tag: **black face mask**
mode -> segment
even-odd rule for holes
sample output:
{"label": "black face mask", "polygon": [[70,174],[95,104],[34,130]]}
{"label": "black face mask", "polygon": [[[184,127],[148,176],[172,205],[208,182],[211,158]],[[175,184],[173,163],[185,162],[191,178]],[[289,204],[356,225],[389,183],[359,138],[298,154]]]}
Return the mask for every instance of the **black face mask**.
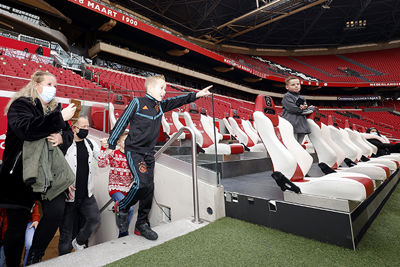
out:
{"label": "black face mask", "polygon": [[88,131],[89,133],[88,129],[79,129],[79,132],[76,134],[78,138],[79,137],[81,139],[83,139],[87,137],[88,135]]}

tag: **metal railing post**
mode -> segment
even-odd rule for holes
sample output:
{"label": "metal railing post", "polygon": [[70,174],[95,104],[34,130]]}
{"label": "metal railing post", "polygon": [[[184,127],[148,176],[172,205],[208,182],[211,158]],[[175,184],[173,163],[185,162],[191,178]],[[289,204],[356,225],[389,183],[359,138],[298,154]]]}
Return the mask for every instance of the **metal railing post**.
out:
{"label": "metal railing post", "polygon": [[166,144],[158,150],[156,154],[155,155],[155,159],[157,159],[175,140],[185,131],[189,131],[191,135],[191,141],[192,163],[192,172],[193,192],[193,198],[194,218],[192,222],[199,224],[203,222],[200,220],[199,211],[199,205],[198,188],[197,167],[196,144],[196,140],[194,131],[191,128],[187,127],[182,127],[172,138],[168,140]]}
{"label": "metal railing post", "polygon": [[196,143],[196,139],[194,133],[194,132],[191,128],[187,128],[189,131],[191,135],[191,139],[192,165],[192,172],[193,192],[193,197],[194,213],[194,217],[193,222],[199,224],[203,222],[200,220],[199,209],[199,203],[198,188],[197,167]]}
{"label": "metal railing post", "polygon": [[106,133],[106,122],[107,124],[106,119],[107,119],[106,116],[107,118],[106,113],[106,108],[104,108],[103,113],[103,132]]}
{"label": "metal railing post", "polygon": [[[191,141],[192,163],[192,172],[193,192],[193,199],[194,219],[191,221],[194,223],[201,224],[202,222],[199,215],[199,205],[198,188],[197,167],[196,144],[196,140],[194,132],[191,128],[185,126],[180,129],[172,138],[167,141],[165,145],[160,148],[154,155],[155,159],[156,159],[182,134],[186,131],[190,132],[192,138]],[[111,199],[100,209],[100,213],[104,211],[113,201]]]}

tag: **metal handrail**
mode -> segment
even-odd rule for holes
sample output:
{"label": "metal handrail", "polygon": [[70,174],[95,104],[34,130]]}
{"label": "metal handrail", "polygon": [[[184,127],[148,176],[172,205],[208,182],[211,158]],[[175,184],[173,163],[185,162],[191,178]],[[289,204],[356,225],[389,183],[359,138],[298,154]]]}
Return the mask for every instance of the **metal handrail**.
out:
{"label": "metal handrail", "polygon": [[[193,191],[193,197],[194,215],[194,219],[191,221],[198,224],[202,223],[201,219],[200,221],[199,210],[198,187],[197,168],[196,145],[196,140],[194,131],[188,127],[183,127],[171,138],[154,154],[155,160],[175,141],[176,141],[179,136],[185,131],[189,131],[192,137],[191,140],[192,163],[192,171]],[[106,209],[108,205],[109,205],[114,201],[111,199],[100,209],[100,213]]]}
{"label": "metal handrail", "polygon": [[192,172],[193,192],[193,196],[194,214],[194,218],[192,222],[199,224],[203,222],[200,220],[199,213],[198,187],[197,168],[196,145],[196,140],[194,131],[191,128],[187,127],[183,127],[179,129],[179,130],[174,136],[167,141],[165,145],[160,148],[156,153],[154,157],[157,159],[176,139],[185,131],[189,131],[191,135],[191,141],[192,163]]}

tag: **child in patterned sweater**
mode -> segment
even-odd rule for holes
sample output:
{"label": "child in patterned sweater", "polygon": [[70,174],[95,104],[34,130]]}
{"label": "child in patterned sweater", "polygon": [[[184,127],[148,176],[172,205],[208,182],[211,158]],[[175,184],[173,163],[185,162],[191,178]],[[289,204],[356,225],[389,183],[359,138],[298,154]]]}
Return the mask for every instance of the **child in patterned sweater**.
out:
{"label": "child in patterned sweater", "polygon": [[[120,149],[113,150],[110,154],[106,155],[106,153],[108,146],[107,142],[107,138],[100,140],[102,145],[101,149],[101,153],[99,157],[98,166],[101,168],[105,168],[106,166],[110,166],[109,179],[108,190],[111,197],[114,202],[122,200],[126,195],[130,188],[133,181],[132,175],[127,162],[124,149],[124,144],[128,133],[126,130],[120,137],[117,143]],[[130,222],[134,212],[134,207],[132,206],[129,211],[128,216],[128,222]],[[126,232],[119,232],[119,237],[127,236],[130,233]]]}

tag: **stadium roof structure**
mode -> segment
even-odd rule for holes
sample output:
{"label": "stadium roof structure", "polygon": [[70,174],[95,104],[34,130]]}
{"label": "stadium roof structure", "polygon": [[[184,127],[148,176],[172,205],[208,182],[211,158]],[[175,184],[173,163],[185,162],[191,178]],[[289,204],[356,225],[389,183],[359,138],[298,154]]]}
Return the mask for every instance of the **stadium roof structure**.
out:
{"label": "stadium roof structure", "polygon": [[272,0],[171,0],[167,1],[151,0],[114,0],[110,2],[116,3],[181,33],[212,45],[230,45],[254,48],[277,48],[292,49],[316,47],[335,47],[347,45],[382,42],[386,42],[400,38],[400,1],[394,0]]}

